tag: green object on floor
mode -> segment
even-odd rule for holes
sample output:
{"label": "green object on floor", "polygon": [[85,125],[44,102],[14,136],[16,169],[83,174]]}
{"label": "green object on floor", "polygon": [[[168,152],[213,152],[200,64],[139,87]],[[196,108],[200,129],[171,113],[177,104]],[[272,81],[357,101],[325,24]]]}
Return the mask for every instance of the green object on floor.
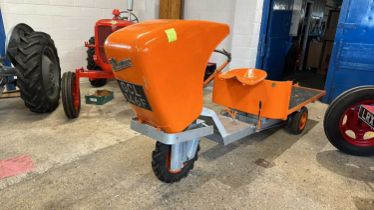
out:
{"label": "green object on floor", "polygon": [[113,91],[105,90],[96,90],[96,92],[95,93],[91,95],[86,95],[85,97],[86,101],[86,105],[87,104],[104,105],[105,104],[113,99],[114,97]]}

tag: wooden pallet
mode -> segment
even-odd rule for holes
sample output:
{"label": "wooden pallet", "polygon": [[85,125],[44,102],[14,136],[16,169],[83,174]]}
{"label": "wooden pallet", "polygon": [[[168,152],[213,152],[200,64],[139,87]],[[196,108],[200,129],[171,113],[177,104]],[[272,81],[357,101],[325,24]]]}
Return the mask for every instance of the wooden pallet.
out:
{"label": "wooden pallet", "polygon": [[11,98],[15,98],[20,97],[20,91],[18,90],[14,90],[16,91],[11,91],[5,92],[0,95],[0,99]]}

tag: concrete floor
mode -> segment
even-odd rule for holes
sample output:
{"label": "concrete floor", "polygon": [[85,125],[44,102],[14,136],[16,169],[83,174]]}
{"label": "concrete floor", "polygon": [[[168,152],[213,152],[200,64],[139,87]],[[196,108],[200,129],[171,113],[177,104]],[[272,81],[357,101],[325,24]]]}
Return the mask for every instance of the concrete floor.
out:
{"label": "concrete floor", "polygon": [[[115,90],[115,100],[101,107],[83,104],[81,115],[77,120],[67,120],[64,114],[62,105],[51,115],[39,115],[31,113],[25,108],[21,99],[6,99],[0,101],[0,160],[25,154],[30,155],[35,163],[35,172],[0,180],[0,209],[229,209],[374,209],[374,157],[365,158],[349,156],[339,152],[329,144],[323,132],[322,121],[326,105],[316,103],[309,106],[310,120],[306,131],[303,135],[295,136],[289,134],[283,129],[272,130],[243,139],[226,147],[207,140],[201,142],[200,157],[191,174],[180,182],[172,185],[162,183],[156,179],[152,172],[150,164],[154,141],[136,133],[129,129],[129,121],[132,113],[116,86],[113,82],[105,88]],[[93,91],[85,84],[82,93]]]}

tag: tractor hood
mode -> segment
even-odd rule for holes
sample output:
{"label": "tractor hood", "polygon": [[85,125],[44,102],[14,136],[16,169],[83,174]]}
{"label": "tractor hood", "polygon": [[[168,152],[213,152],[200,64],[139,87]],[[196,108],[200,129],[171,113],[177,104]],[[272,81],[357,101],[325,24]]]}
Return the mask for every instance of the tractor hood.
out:
{"label": "tractor hood", "polygon": [[159,128],[168,133],[175,133],[183,131],[200,115],[203,107],[203,81],[205,69],[211,54],[217,46],[229,33],[228,25],[219,23],[204,21],[172,20],[155,20],[132,25],[115,32],[108,37],[105,43],[105,49],[107,57],[112,65],[114,74],[120,85],[122,91],[140,120]]}

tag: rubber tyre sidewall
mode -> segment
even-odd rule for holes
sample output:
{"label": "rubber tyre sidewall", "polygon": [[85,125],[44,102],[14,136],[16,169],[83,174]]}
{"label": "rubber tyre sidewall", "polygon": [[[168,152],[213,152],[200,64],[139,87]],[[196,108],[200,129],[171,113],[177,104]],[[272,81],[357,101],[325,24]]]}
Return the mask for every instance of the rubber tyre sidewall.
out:
{"label": "rubber tyre sidewall", "polygon": [[78,109],[75,109],[74,105],[73,86],[76,79],[75,73],[71,72],[67,72],[63,74],[62,81],[62,100],[65,114],[69,119],[73,119],[78,117],[80,113],[81,103],[80,93],[79,96],[79,105]]}
{"label": "rubber tyre sidewall", "polygon": [[[291,134],[298,135],[302,133],[305,129],[307,125],[308,121],[308,110],[306,107],[302,107],[301,110],[294,113],[290,116],[289,120],[288,129]],[[307,113],[307,120],[305,125],[301,130],[300,127],[300,121],[302,117],[305,112]]]}
{"label": "rubber tyre sidewall", "polygon": [[[21,92],[21,97],[24,101],[26,106],[33,112],[38,113],[46,113],[54,111],[58,106],[60,97],[61,79],[61,72],[60,63],[56,47],[55,48],[54,42],[48,34],[41,32],[34,32],[27,37],[23,37],[21,42],[18,47],[19,52],[12,63],[16,67],[17,85]],[[52,98],[47,93],[48,90],[43,81],[49,78],[44,78],[43,72],[42,61],[43,57],[48,50],[49,52],[49,56],[58,72],[57,80],[57,85],[58,85]]]}
{"label": "rubber tyre sidewall", "polygon": [[199,146],[197,150],[194,158],[186,162],[184,167],[179,172],[175,173],[171,173],[168,168],[167,165],[167,158],[169,154],[171,149],[171,145],[167,145],[160,142],[156,142],[155,150],[153,151],[152,156],[152,168],[155,175],[160,181],[167,183],[172,183],[180,181],[182,179],[187,176],[189,172],[193,169],[194,165],[194,163],[198,158],[198,152],[200,147]]}
{"label": "rubber tyre sidewall", "polygon": [[347,91],[343,93],[334,100],[326,111],[324,119],[324,130],[327,137],[331,144],[341,151],[348,154],[359,156],[370,156],[374,155],[374,147],[361,147],[353,145],[344,139],[339,128],[340,119],[346,110],[349,107],[364,100],[370,100],[374,99],[374,86],[362,86]]}

